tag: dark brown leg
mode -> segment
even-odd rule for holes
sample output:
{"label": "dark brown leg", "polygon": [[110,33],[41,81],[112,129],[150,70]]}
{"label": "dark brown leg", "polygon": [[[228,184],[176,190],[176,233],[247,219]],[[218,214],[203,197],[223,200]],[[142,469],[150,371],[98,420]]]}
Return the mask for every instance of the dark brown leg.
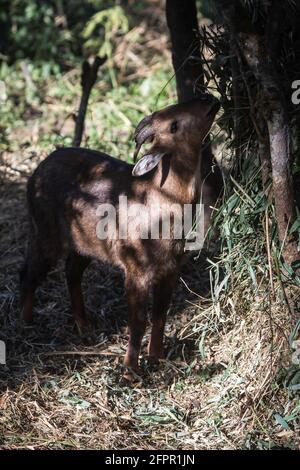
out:
{"label": "dark brown leg", "polygon": [[35,290],[46,276],[52,264],[50,260],[45,258],[41,250],[37,246],[33,245],[29,247],[27,258],[24,265],[20,273],[20,289],[21,311],[21,319],[27,324],[31,324],[33,320],[33,310]]}
{"label": "dark brown leg", "polygon": [[163,349],[163,344],[164,330],[166,319],[167,312],[169,307],[172,294],[177,277],[176,275],[171,275],[162,280],[154,287],[153,296],[152,323],[152,328],[150,340],[148,350],[149,356],[150,356],[156,359],[164,358]]}
{"label": "dark brown leg", "polygon": [[21,318],[24,322],[25,324],[29,325],[33,323],[33,314],[34,298],[35,288],[30,288],[27,292],[24,297],[21,308]]}
{"label": "dark brown leg", "polygon": [[85,270],[90,263],[90,259],[79,255],[75,253],[70,253],[66,261],[66,274],[67,282],[71,300],[71,308],[74,319],[79,331],[79,333],[83,333],[88,326],[88,322],[85,311],[83,295],[81,285],[82,277]]}
{"label": "dark brown leg", "polygon": [[149,298],[149,288],[142,287],[138,276],[134,279],[127,276],[125,284],[128,306],[128,321],[129,341],[124,361],[124,365],[139,373],[138,360],[142,341],[145,331],[147,319],[147,310]]}

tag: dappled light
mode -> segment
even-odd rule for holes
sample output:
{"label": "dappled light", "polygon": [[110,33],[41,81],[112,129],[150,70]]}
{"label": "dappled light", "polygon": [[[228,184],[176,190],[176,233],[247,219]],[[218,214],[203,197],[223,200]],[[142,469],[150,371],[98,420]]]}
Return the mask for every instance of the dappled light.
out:
{"label": "dappled light", "polygon": [[[271,2],[213,0],[67,1],[11,0],[0,10],[0,195],[0,449],[104,449],[123,450],[300,449],[299,262],[299,106],[296,81],[300,79],[300,6],[292,0],[269,10]],[[96,220],[98,204],[110,204],[119,216],[120,197],[139,205],[145,221],[153,201],[173,205],[168,239],[163,239],[162,217],[157,211],[158,237],[137,239],[109,238],[101,243]],[[175,236],[175,209],[189,205],[193,208],[189,232],[196,230],[200,219],[205,239],[200,249],[189,251],[182,230],[180,243]],[[198,204],[203,211],[197,219]]]}

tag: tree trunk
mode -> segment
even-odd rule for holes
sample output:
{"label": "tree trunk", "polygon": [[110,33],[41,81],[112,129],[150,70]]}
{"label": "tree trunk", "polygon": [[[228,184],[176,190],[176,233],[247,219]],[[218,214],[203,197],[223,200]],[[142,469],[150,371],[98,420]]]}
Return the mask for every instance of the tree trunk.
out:
{"label": "tree trunk", "polygon": [[269,195],[268,186],[269,180],[271,173],[271,165],[270,148],[269,135],[265,136],[267,137],[264,141],[260,140],[259,140],[258,144],[258,148],[261,168],[261,174],[262,184],[264,191],[266,195]]}
{"label": "tree trunk", "polygon": [[273,115],[267,123],[270,137],[270,149],[272,166],[273,188],[279,236],[280,241],[283,245],[283,252],[285,261],[289,264],[299,258],[297,246],[297,242],[293,236],[288,233],[295,216],[295,210],[293,189],[293,185],[290,171],[289,148],[289,126],[281,109],[276,110],[278,111],[273,111]]}
{"label": "tree trunk", "polygon": [[274,198],[279,237],[282,247],[282,251],[285,261],[290,264],[299,258],[297,243],[293,235],[289,235],[289,229],[295,217],[295,204],[293,190],[293,186],[290,169],[290,158],[289,151],[290,133],[289,124],[276,79],[268,60],[268,52],[265,48],[265,42],[263,37],[256,34],[244,34],[241,41],[244,46],[245,57],[249,65],[252,69],[257,79],[262,85],[264,96],[264,100],[261,111],[265,115],[269,136]]}
{"label": "tree trunk", "polygon": [[242,110],[241,90],[239,84],[241,73],[239,66],[237,51],[236,45],[233,37],[231,35],[230,44],[230,62],[232,77],[232,83],[231,96],[234,109],[233,110],[234,141],[235,153],[235,158],[239,159],[241,156],[241,148],[242,140],[241,142],[242,128],[242,115],[241,108]]}
{"label": "tree trunk", "polygon": [[[199,30],[196,5],[195,0],[166,0],[166,12],[167,22],[170,33],[172,48],[172,60],[176,78],[178,101],[183,102],[193,98],[199,94],[199,89],[204,89],[204,77],[201,59],[199,40],[198,36]],[[214,207],[223,187],[223,181],[220,169],[216,164],[212,153],[209,139],[207,139],[203,147],[200,180],[202,183],[202,196],[204,205],[205,231],[206,232],[210,222],[213,207]]]}
{"label": "tree trunk", "polygon": [[166,0],[166,10],[167,22],[170,32],[172,47],[172,60],[176,78],[178,101],[183,102],[191,99],[197,95],[196,85],[204,86],[204,80],[199,49],[199,41],[197,37],[199,30],[195,0]]}

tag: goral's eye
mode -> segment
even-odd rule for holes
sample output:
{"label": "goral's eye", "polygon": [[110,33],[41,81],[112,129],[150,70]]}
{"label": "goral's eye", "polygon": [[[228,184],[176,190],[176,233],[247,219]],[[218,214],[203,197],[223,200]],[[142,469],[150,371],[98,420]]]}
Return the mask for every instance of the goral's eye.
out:
{"label": "goral's eye", "polygon": [[177,121],[173,121],[170,128],[170,132],[172,133],[176,133],[178,129],[178,123]]}

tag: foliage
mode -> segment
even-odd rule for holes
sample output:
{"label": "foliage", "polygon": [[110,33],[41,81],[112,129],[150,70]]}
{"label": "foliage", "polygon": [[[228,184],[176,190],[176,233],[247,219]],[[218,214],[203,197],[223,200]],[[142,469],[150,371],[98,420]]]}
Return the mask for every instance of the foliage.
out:
{"label": "foliage", "polygon": [[[294,287],[294,279],[278,261],[278,247],[273,205],[262,190],[257,149],[248,107],[244,107],[245,129],[242,140],[243,158],[236,160],[227,176],[226,194],[215,212],[215,224],[221,249],[217,257],[204,250],[199,260],[191,259],[184,271],[170,314],[166,338],[168,356],[155,373],[145,365],[146,383],[133,388],[123,387],[118,383],[123,368],[118,362],[127,341],[124,334],[125,310],[121,280],[116,272],[97,265],[87,273],[86,288],[89,314],[93,320],[97,338],[93,346],[85,346],[67,322],[69,309],[61,268],[54,270],[38,294],[36,325],[25,331],[15,325],[18,308],[17,273],[25,246],[27,227],[25,204],[25,182],[37,165],[56,145],[70,145],[74,130],[74,119],[80,97],[80,66],[83,54],[106,53],[110,59],[101,71],[90,98],[83,144],[130,161],[134,145],[131,139],[134,127],[143,116],[176,100],[170,56],[166,50],[166,31],[145,26],[143,13],[135,22],[129,14],[126,2],[80,1],[1,0],[1,21],[6,29],[1,45],[0,88],[1,111],[0,140],[1,239],[0,279],[1,295],[0,334],[10,347],[9,377],[1,368],[0,385],[3,389],[2,412],[0,418],[0,445],[9,448],[37,447],[42,448],[163,448],[167,441],[169,448],[270,448],[281,445],[295,446],[299,412],[299,367],[288,365],[289,353],[282,337],[288,323],[286,287]],[[230,56],[227,37],[215,26],[215,49],[207,57],[206,74],[211,90],[221,96],[224,114],[219,120],[216,153],[232,155],[239,144],[230,133],[233,121],[231,93]],[[268,246],[274,261],[270,270],[267,254]],[[201,4],[209,8],[212,2],[201,0]],[[299,222],[295,222],[291,230],[299,231]],[[58,13],[61,5],[65,15]],[[210,69],[217,79],[215,84]]]}
{"label": "foliage", "polygon": [[[0,26],[3,33],[0,43],[0,51],[3,59],[11,63],[19,59],[28,59],[43,62],[56,62],[62,67],[70,66],[70,62],[76,58],[81,58],[83,49],[81,44],[85,41],[82,33],[88,22],[101,17],[104,21],[102,26],[98,22],[98,27],[91,31],[90,42],[103,40],[107,42],[104,35],[105,25],[111,24],[113,32],[116,16],[110,14],[110,9],[106,9],[109,3],[113,6],[115,2],[108,2],[101,0],[90,0],[83,2],[79,0],[11,0],[0,0]],[[119,7],[112,7],[115,13]],[[101,10],[108,12],[107,17]]]}
{"label": "foliage", "polygon": [[[87,50],[95,53],[101,56],[107,56],[110,76],[113,88],[117,86],[117,82],[113,65],[113,42],[116,36],[126,34],[129,28],[128,20],[123,10],[120,6],[116,6],[101,11],[95,14],[87,23],[82,35],[85,40],[84,47]],[[100,28],[104,33],[95,38],[94,35],[95,30],[100,27]]]}
{"label": "foliage", "polygon": [[[41,10],[37,0],[26,2],[22,0],[13,0],[2,18],[6,20],[10,10],[14,12],[13,19],[15,23],[13,39],[10,48],[6,45],[6,59],[0,63],[0,82],[6,96],[2,103],[1,133],[0,137],[2,150],[17,146],[11,137],[18,129],[23,128],[26,120],[33,121],[37,117],[42,117],[43,123],[39,132],[39,145],[49,150],[55,145],[66,145],[71,144],[74,124],[71,117],[76,111],[81,93],[80,82],[80,68],[82,56],[68,55],[67,59],[64,52],[70,53],[76,39],[82,51],[87,55],[99,54],[108,56],[108,60],[99,73],[99,79],[91,94],[86,122],[86,139],[84,144],[107,152],[125,159],[131,159],[134,143],[129,140],[130,146],[128,150],[128,140],[135,126],[143,116],[175,99],[175,85],[174,81],[164,88],[172,73],[171,64],[166,62],[159,64],[159,57],[152,53],[150,48],[139,45],[143,40],[146,26],[139,23],[119,5],[111,2],[109,8],[102,8],[110,3],[99,0],[85,1],[83,11],[78,0],[67,2],[45,1]],[[66,25],[58,24],[57,16],[59,7],[65,13]],[[39,35],[43,35],[53,49],[45,51],[42,43],[40,48]],[[154,34],[151,38],[152,44],[160,44],[160,35]],[[136,78],[127,82],[126,78],[127,74],[137,74]],[[46,10],[49,19],[44,26],[42,19]],[[22,43],[22,34],[28,34],[28,42]],[[26,4],[28,8],[23,18],[21,13]],[[66,30],[68,32],[69,42],[64,42]],[[77,39],[75,33],[84,24]],[[64,44],[64,51],[60,51],[60,43]],[[37,49],[31,47],[36,41]],[[37,36],[33,36],[31,30],[35,31]],[[68,131],[60,130],[60,126]],[[71,68],[70,72],[64,71]]]}

